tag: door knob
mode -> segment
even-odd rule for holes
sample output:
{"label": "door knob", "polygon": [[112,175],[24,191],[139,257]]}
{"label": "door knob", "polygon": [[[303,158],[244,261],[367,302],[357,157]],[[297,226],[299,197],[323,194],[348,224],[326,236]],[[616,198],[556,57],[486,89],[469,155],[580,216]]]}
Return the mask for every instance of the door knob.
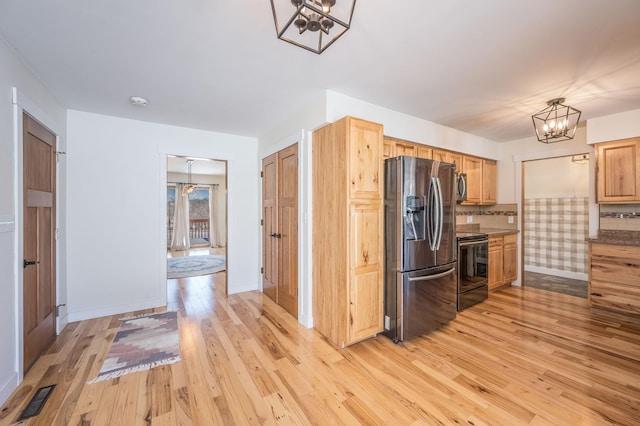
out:
{"label": "door knob", "polygon": [[274,234],[276,238],[280,239],[282,236],[279,232],[278,234]]}
{"label": "door knob", "polygon": [[24,259],[23,265],[23,269],[26,268],[27,268],[27,266],[39,264],[39,261],[37,260],[33,260],[31,261]]}
{"label": "door knob", "polygon": [[273,233],[269,235],[269,236],[273,238],[276,237],[277,234]]}

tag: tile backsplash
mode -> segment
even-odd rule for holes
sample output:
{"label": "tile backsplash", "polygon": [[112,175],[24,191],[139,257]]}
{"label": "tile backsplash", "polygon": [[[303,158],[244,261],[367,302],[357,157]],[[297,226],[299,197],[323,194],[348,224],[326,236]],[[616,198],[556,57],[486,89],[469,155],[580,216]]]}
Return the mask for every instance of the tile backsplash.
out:
{"label": "tile backsplash", "polygon": [[[471,224],[477,224],[482,227],[487,228],[518,229],[517,208],[517,204],[499,204],[491,206],[479,206],[471,205],[467,206],[458,204],[456,208],[456,226]],[[471,217],[472,221],[468,223],[467,218]]]}
{"label": "tile backsplash", "polygon": [[600,209],[599,228],[602,230],[617,230],[640,231],[640,205],[636,204],[627,204],[611,205],[601,204]]}

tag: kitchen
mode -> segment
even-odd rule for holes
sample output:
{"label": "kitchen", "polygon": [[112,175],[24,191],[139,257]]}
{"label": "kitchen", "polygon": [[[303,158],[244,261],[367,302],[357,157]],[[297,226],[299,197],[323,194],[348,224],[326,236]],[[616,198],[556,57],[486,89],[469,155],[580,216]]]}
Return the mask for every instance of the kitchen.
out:
{"label": "kitchen", "polygon": [[[579,137],[571,143],[547,146],[528,140],[508,142],[500,144],[410,117],[331,91],[322,95],[327,104],[317,108],[322,113],[291,116],[285,125],[260,139],[153,124],[139,118],[130,120],[75,110],[64,111],[23,65],[16,65],[12,59],[10,68],[24,71],[19,78],[0,75],[4,91],[9,94],[15,81],[38,106],[63,124],[61,128],[70,134],[61,138],[72,162],[61,155],[61,166],[68,176],[61,176],[69,192],[65,224],[69,227],[62,240],[65,247],[61,264],[61,283],[68,284],[73,318],[100,312],[115,312],[128,302],[158,302],[148,296],[162,293],[153,285],[160,281],[159,262],[153,255],[144,254],[141,258],[127,248],[119,248],[108,233],[90,237],[82,234],[78,199],[85,191],[88,182],[99,182],[117,167],[122,175],[114,177],[115,182],[98,186],[101,193],[116,196],[115,187],[129,188],[132,181],[139,187],[154,188],[160,180],[158,153],[170,145],[187,154],[199,153],[231,161],[230,203],[233,217],[230,239],[232,263],[230,272],[233,276],[231,293],[249,292],[258,288],[259,252],[249,241],[254,242],[259,234],[259,215],[254,200],[258,199],[258,184],[253,172],[248,179],[246,170],[258,170],[255,158],[270,150],[295,130],[298,136],[285,143],[301,141],[303,165],[310,165],[311,131],[323,123],[335,122],[347,114],[384,124],[384,133],[400,139],[481,158],[497,160],[497,201],[502,205],[516,205],[517,217],[522,217],[519,204],[522,162],[538,157],[588,152],[594,143],[638,136],[638,111],[627,114],[610,111],[615,116],[590,119],[587,128],[579,129]],[[383,372],[387,382],[397,385],[392,392],[385,393],[381,384],[362,384],[360,388],[347,381],[357,374],[358,379],[366,380],[366,374],[345,368],[340,371],[342,377],[327,378],[331,372],[319,361],[309,365],[305,361],[314,357],[295,345],[304,346],[303,340],[294,342],[279,333],[280,343],[274,342],[275,352],[292,354],[287,360],[281,359],[260,371],[267,375],[273,371],[283,380],[296,370],[287,362],[309,368],[311,375],[316,368],[324,376],[314,376],[314,386],[323,395],[340,395],[324,405],[327,418],[335,419],[342,407],[378,406],[367,413],[370,419],[383,418],[390,422],[396,412],[391,402],[387,406],[382,399],[366,399],[361,389],[375,388],[383,395],[401,394],[410,395],[412,400],[394,401],[409,407],[408,412],[396,414],[407,423],[422,418],[429,412],[443,422],[448,418],[442,411],[454,411],[461,405],[477,402],[475,412],[466,412],[461,420],[480,418],[486,422],[498,423],[513,419],[507,412],[516,412],[516,419],[523,422],[535,416],[509,402],[517,399],[520,405],[530,407],[519,387],[525,381],[534,382],[541,377],[553,382],[552,397],[544,400],[552,404],[563,388],[565,397],[557,405],[556,418],[565,420],[565,424],[576,423],[565,408],[577,408],[573,401],[579,398],[570,389],[590,390],[585,376],[591,373],[584,370],[574,371],[570,363],[557,359],[557,367],[543,362],[544,336],[530,334],[536,310],[522,306],[517,297],[517,288],[508,287],[484,304],[491,309],[491,315],[481,315],[470,307],[450,330],[453,336],[476,334],[481,338],[472,341],[460,338],[457,346],[450,346],[438,354],[439,345],[429,337],[406,345],[424,353],[430,345],[438,361],[424,357],[414,361],[417,367],[398,373],[411,387],[399,383],[385,367],[384,357],[397,360],[399,353],[392,350],[378,338],[368,339],[339,353],[315,340],[312,344],[331,361],[347,358],[350,365],[355,365],[366,352],[384,354],[374,362],[366,365],[374,372]],[[430,387],[424,383],[414,383],[409,375],[418,376],[420,368],[434,371],[434,377],[451,374],[451,370],[442,367],[455,357],[454,367],[462,371],[472,354],[480,357],[471,346],[484,347],[486,341],[501,347],[510,369],[525,379],[505,383],[499,373],[504,366],[487,358],[473,369],[473,374],[463,374],[439,390],[453,390],[458,394],[450,405],[443,404],[442,398],[431,404],[418,399],[419,394]],[[136,191],[130,206],[151,220],[140,228],[139,240],[148,242],[157,239],[162,225],[155,210],[148,207],[161,204],[155,190],[143,192]],[[312,327],[310,252],[311,232],[301,233],[302,259],[308,261],[301,270],[302,302],[303,308],[300,323]],[[592,235],[596,235],[599,221],[635,221],[630,216],[632,210],[616,209],[606,212],[612,216],[601,217],[593,200],[590,209]],[[266,312],[283,323],[291,338],[306,335],[270,305],[266,304]],[[115,260],[115,252],[128,276],[124,278],[111,267],[98,278],[92,273],[107,262]],[[95,208],[95,220],[113,224],[116,230],[126,219]],[[312,204],[306,200],[299,218],[303,231],[307,231]],[[13,371],[17,358],[8,356],[2,359],[3,378]],[[301,169],[301,181],[310,191],[310,167]],[[571,331],[559,336],[558,341],[565,341],[580,333],[581,329],[565,327]],[[9,262],[18,254],[12,255],[13,246],[6,237],[3,245]],[[246,312],[252,312],[254,300],[246,296],[233,296],[245,302]],[[290,388],[280,393],[290,406],[296,405]],[[3,127],[3,139],[9,147],[12,137],[9,124]],[[621,333],[612,338],[611,354],[620,348]],[[11,341],[15,324],[11,324],[2,334],[4,340]],[[537,340],[542,348],[536,351],[538,364],[527,357],[536,349],[533,343]],[[102,242],[95,252],[89,253],[85,250],[97,238]],[[304,386],[297,386],[302,380],[293,386],[300,395],[312,395]],[[113,160],[112,153],[127,152],[130,158]],[[100,198],[87,193],[91,205],[100,206]],[[16,180],[2,194],[11,199]],[[526,317],[529,330],[514,325]],[[8,316],[15,316],[12,307],[3,305]],[[438,344],[454,338],[443,333]],[[8,104],[2,111],[7,118],[12,112]],[[540,300],[540,305],[550,305],[558,300]],[[110,294],[99,293],[107,285],[111,285]],[[577,341],[571,350],[577,353],[582,349]],[[582,310],[575,322],[587,320]],[[242,336],[245,330],[237,326],[235,336]],[[490,404],[480,394],[488,389]],[[612,394],[616,395],[625,388],[621,383]],[[606,377],[616,367],[611,367],[601,376]],[[492,413],[482,413],[482,409],[490,406]],[[205,376],[213,382],[216,378],[206,372]],[[487,334],[488,328],[494,331],[492,339]],[[274,406],[282,399],[273,396]],[[8,156],[3,166],[11,167]],[[91,304],[99,299],[106,305]],[[197,388],[206,395],[206,386]],[[510,323],[500,312],[509,314]],[[554,310],[545,311],[552,315],[559,315]],[[620,365],[620,361],[610,360],[613,365]],[[515,311],[522,307],[521,318]],[[3,58],[11,56],[2,50]],[[560,355],[571,355],[558,349]],[[476,395],[469,389],[480,389]],[[580,360],[588,364],[589,357]],[[551,371],[545,375],[542,367]],[[516,346],[519,352],[510,352]],[[383,410],[390,414],[382,417]],[[337,384],[331,388],[329,381]],[[586,416],[593,421],[596,416]],[[357,388],[354,395],[348,393]],[[282,342],[287,342],[283,351]],[[8,296],[2,300],[13,300]],[[487,373],[490,368],[494,375]]]}

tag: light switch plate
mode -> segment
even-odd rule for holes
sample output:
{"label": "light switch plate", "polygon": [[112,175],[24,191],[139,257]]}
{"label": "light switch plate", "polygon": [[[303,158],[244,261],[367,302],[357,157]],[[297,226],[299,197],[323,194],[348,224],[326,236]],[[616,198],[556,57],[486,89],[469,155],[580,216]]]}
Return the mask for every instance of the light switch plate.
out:
{"label": "light switch plate", "polygon": [[469,215],[468,217],[467,215],[467,223],[473,223],[473,216]]}
{"label": "light switch plate", "polygon": [[514,216],[508,216],[508,222],[509,224],[513,224],[514,222]]}

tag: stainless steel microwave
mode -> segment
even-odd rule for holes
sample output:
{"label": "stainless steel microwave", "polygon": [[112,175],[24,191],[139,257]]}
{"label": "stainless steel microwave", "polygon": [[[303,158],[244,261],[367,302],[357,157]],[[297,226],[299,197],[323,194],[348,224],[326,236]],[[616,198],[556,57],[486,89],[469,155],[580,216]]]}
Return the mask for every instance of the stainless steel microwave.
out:
{"label": "stainless steel microwave", "polygon": [[458,173],[456,177],[456,198],[457,202],[462,202],[467,200],[467,177],[466,173]]}

